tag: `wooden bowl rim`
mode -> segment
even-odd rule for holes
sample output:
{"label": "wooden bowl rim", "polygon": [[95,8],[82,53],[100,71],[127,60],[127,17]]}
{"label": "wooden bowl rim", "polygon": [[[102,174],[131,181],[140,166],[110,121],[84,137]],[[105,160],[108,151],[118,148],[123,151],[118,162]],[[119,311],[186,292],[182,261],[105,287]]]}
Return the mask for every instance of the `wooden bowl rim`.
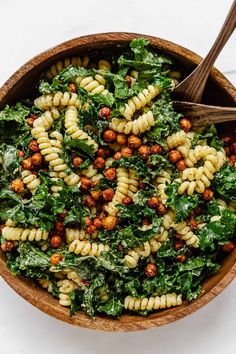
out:
{"label": "wooden bowl rim", "polygon": [[[97,316],[92,319],[87,316],[84,312],[80,311],[76,316],[70,317],[67,309],[57,304],[57,300],[52,298],[50,294],[39,288],[32,282],[22,277],[16,277],[7,269],[3,253],[0,253],[0,274],[10,287],[15,290],[18,294],[37,308],[51,316],[70,324],[92,329],[106,331],[135,331],[147,329],[167,324],[182,318],[194,312],[209,302],[223,290],[234,278],[236,274],[236,262],[231,268],[211,290],[189,303],[185,302],[182,306],[170,309],[163,312],[157,312],[147,317],[123,314],[119,319],[113,319],[101,316]],[[160,38],[136,33],[118,32],[111,32],[107,33],[101,33],[78,37],[62,43],[43,52],[35,56],[18,69],[5,83],[0,89],[0,103],[18,81],[37,66],[58,54],[62,54],[73,48],[77,47],[81,50],[83,46],[98,42],[104,43],[110,41],[113,45],[128,42],[134,38],[142,37],[148,39],[153,46],[164,52],[169,50],[180,57],[186,58],[194,64],[199,64],[202,58],[193,52],[181,46]],[[212,79],[219,85],[224,88],[236,104],[236,91],[233,86],[217,69],[213,68],[211,72]]]}

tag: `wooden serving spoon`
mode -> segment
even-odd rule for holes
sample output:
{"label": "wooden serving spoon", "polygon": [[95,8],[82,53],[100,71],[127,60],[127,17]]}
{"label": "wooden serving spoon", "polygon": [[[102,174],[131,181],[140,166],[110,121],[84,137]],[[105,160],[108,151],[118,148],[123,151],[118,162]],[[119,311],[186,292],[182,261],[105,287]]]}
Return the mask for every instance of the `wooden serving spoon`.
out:
{"label": "wooden serving spoon", "polygon": [[221,123],[225,122],[236,121],[236,107],[226,107],[218,106],[206,105],[195,103],[179,101],[175,101],[173,102],[175,110],[184,114],[187,118],[191,120],[192,125],[194,128],[198,128],[213,124]]}
{"label": "wooden serving spoon", "polygon": [[200,103],[206,82],[210,73],[212,67],[219,54],[234,30],[236,26],[236,0],[234,0],[226,19],[218,36],[207,56],[205,58],[191,74],[177,86],[173,92],[173,97],[178,100],[180,99],[184,101]]}

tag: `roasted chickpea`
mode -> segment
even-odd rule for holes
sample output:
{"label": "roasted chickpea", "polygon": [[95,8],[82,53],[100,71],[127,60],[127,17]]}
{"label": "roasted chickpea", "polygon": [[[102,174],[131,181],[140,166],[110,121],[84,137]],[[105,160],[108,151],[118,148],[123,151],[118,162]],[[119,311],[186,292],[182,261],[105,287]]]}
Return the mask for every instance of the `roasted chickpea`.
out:
{"label": "roasted chickpea", "polygon": [[196,230],[197,228],[198,223],[197,222],[194,218],[192,218],[188,221],[188,225],[192,231]]}
{"label": "roasted chickpea", "polygon": [[107,142],[114,142],[116,139],[116,133],[112,130],[108,129],[110,130],[106,130],[103,135],[104,140]]}
{"label": "roasted chickpea", "polygon": [[50,260],[52,264],[56,266],[61,262],[63,258],[61,254],[57,253],[55,253],[51,255]]}
{"label": "roasted chickpea", "polygon": [[104,158],[100,157],[97,157],[94,162],[93,164],[95,169],[96,168],[99,169],[104,168],[105,164],[105,162]]}
{"label": "roasted chickpea", "polygon": [[181,160],[177,162],[176,166],[179,171],[182,171],[187,168],[187,165],[184,159],[181,159]]}
{"label": "roasted chickpea", "polygon": [[231,155],[229,159],[230,164],[234,166],[234,165],[236,161],[236,155]]}
{"label": "roasted chickpea", "polygon": [[167,211],[167,209],[164,204],[160,203],[156,208],[157,213],[161,215],[164,215]]}
{"label": "roasted chickpea", "polygon": [[155,209],[158,205],[159,203],[159,201],[157,197],[154,196],[152,197],[148,200],[148,207],[151,208]]}
{"label": "roasted chickpea", "polygon": [[230,253],[235,247],[234,243],[231,241],[228,242],[224,245],[221,247],[222,251],[226,253]]}
{"label": "roasted chickpea", "polygon": [[132,149],[128,147],[122,147],[121,152],[121,156],[124,157],[131,157],[133,152],[132,153]]}
{"label": "roasted chickpea", "polygon": [[81,177],[81,184],[80,188],[84,190],[90,190],[88,189],[92,188],[92,184],[91,180],[85,177]]}
{"label": "roasted chickpea", "polygon": [[140,181],[139,184],[139,189],[144,190],[146,188],[146,184],[144,182]]}
{"label": "roasted chickpea", "polygon": [[117,224],[117,218],[114,216],[110,215],[106,217],[102,220],[102,225],[104,229],[109,230],[111,230],[115,228]]}
{"label": "roasted chickpea", "polygon": [[118,244],[117,247],[118,252],[122,252],[123,250],[123,246],[120,244]]}
{"label": "roasted chickpea", "polygon": [[32,164],[37,166],[41,164],[42,162],[42,157],[41,153],[36,153],[34,154],[33,154],[31,158]]}
{"label": "roasted chickpea", "polygon": [[23,192],[24,189],[24,185],[21,179],[16,179],[11,182],[11,187],[12,191],[18,194]]}
{"label": "roasted chickpea", "polygon": [[184,118],[183,117],[180,121],[180,125],[182,129],[186,132],[189,132],[190,131],[192,126],[190,121],[188,119]]}
{"label": "roasted chickpea", "polygon": [[106,156],[106,150],[103,148],[99,148],[97,152],[97,156],[100,157],[105,158]]}
{"label": "roasted chickpea", "polygon": [[102,193],[102,199],[103,197],[104,201],[108,201],[107,202],[112,200],[114,196],[114,192],[113,189],[109,188],[107,189],[105,189]]}
{"label": "roasted chickpea", "polygon": [[157,275],[157,267],[156,265],[152,263],[148,263],[144,271],[145,275],[148,277],[153,277]]}
{"label": "roasted chickpea", "polygon": [[114,157],[113,155],[114,160],[118,160],[121,159],[122,155],[121,152],[117,151],[114,155]]}
{"label": "roasted chickpea", "polygon": [[126,75],[125,78],[124,78],[128,85],[128,87],[131,87],[134,79],[129,75]]}
{"label": "roasted chickpea", "polygon": [[133,134],[129,136],[128,139],[128,147],[132,148],[136,148],[135,149],[140,147],[142,144],[142,140],[137,136]]}
{"label": "roasted chickpea", "polygon": [[134,203],[133,198],[126,196],[128,197],[124,197],[122,200],[122,204],[126,205],[130,205]]}
{"label": "roasted chickpea", "polygon": [[181,239],[177,239],[179,240],[175,241],[174,246],[175,250],[177,251],[184,247],[185,244],[184,243]]}
{"label": "roasted chickpea", "polygon": [[175,150],[171,150],[168,154],[169,159],[171,163],[175,164],[176,163],[182,159],[182,155],[179,151],[174,149]]}
{"label": "roasted chickpea", "polygon": [[90,217],[86,216],[85,218],[84,216],[84,222],[86,226],[90,226],[92,223],[92,221]]}
{"label": "roasted chickpea", "polygon": [[154,144],[151,148],[151,153],[154,154],[159,154],[163,151],[163,147],[159,144]]}
{"label": "roasted chickpea", "polygon": [[228,146],[224,146],[224,149],[225,153],[227,156],[230,155],[230,147]]}
{"label": "roasted chickpea", "polygon": [[33,114],[31,114],[30,117],[27,118],[27,121],[28,125],[32,127],[35,120],[38,118],[37,115]]}
{"label": "roasted chickpea", "polygon": [[91,197],[93,196],[87,195],[84,199],[84,204],[88,207],[90,208],[95,206],[96,204],[95,200]]}
{"label": "roasted chickpea", "polygon": [[25,154],[24,151],[18,151],[18,156],[22,158],[26,155]]}
{"label": "roasted chickpea", "polygon": [[236,155],[236,142],[235,142],[231,144],[230,147],[232,154]]}
{"label": "roasted chickpea", "polygon": [[127,138],[125,134],[123,133],[119,133],[121,134],[117,134],[116,141],[119,145],[126,145],[127,143]]}
{"label": "roasted chickpea", "polygon": [[77,92],[77,89],[75,84],[73,83],[69,83],[68,87],[69,87],[70,92],[75,93]]}
{"label": "roasted chickpea", "polygon": [[177,261],[183,263],[186,261],[187,257],[184,255],[178,255],[176,258]]}
{"label": "roasted chickpea", "polygon": [[96,231],[96,226],[95,225],[91,225],[87,228],[86,232],[87,230],[87,233],[92,234]]}
{"label": "roasted chickpea", "polygon": [[228,136],[224,137],[222,138],[224,139],[222,139],[225,145],[231,144],[232,143],[232,139]]}
{"label": "roasted chickpea", "polygon": [[55,229],[57,232],[58,233],[64,233],[65,229],[63,221],[56,221],[55,224]]}
{"label": "roasted chickpea", "polygon": [[82,158],[77,156],[78,157],[74,157],[72,161],[74,166],[77,168],[83,163],[83,159]]}
{"label": "roasted chickpea", "polygon": [[99,116],[100,118],[104,118],[108,120],[110,119],[110,115],[112,111],[111,108],[107,107],[104,107],[100,109],[99,112]]}
{"label": "roasted chickpea", "polygon": [[59,218],[63,219],[67,216],[68,212],[65,208],[61,213],[58,214],[58,216]]}
{"label": "roasted chickpea", "polygon": [[28,159],[23,160],[21,164],[22,168],[25,169],[29,170],[34,168],[34,166],[32,162],[31,158],[26,158]]}
{"label": "roasted chickpea", "polygon": [[148,159],[150,154],[150,149],[147,145],[143,145],[139,147],[138,152],[141,158],[144,159]]}
{"label": "roasted chickpea", "polygon": [[116,178],[116,169],[114,168],[107,168],[104,172],[104,176],[107,180],[112,181]]}
{"label": "roasted chickpea", "polygon": [[102,219],[101,221],[98,217],[94,219],[93,223],[96,228],[99,229],[102,227]]}
{"label": "roasted chickpea", "polygon": [[14,247],[14,243],[11,241],[8,241],[4,242],[2,245],[1,243],[1,247],[2,251],[6,252],[10,252]]}
{"label": "roasted chickpea", "polygon": [[98,200],[100,196],[100,191],[98,190],[93,190],[95,191],[91,191],[90,193],[92,197],[96,200]]}
{"label": "roasted chickpea", "polygon": [[102,212],[98,215],[98,219],[100,220],[103,220],[104,219],[106,215]]}
{"label": "roasted chickpea", "polygon": [[152,224],[152,222],[150,218],[144,218],[142,221],[142,225],[144,225],[148,226]]}
{"label": "roasted chickpea", "polygon": [[36,153],[40,151],[39,147],[38,146],[37,140],[32,140],[28,145],[28,149],[33,152]]}
{"label": "roasted chickpea", "polygon": [[56,235],[52,236],[52,237],[50,241],[50,244],[52,248],[58,248],[62,243],[62,239],[59,235]]}
{"label": "roasted chickpea", "polygon": [[212,199],[214,195],[213,191],[209,188],[206,188],[204,192],[202,194],[202,198],[207,201],[211,200]]}

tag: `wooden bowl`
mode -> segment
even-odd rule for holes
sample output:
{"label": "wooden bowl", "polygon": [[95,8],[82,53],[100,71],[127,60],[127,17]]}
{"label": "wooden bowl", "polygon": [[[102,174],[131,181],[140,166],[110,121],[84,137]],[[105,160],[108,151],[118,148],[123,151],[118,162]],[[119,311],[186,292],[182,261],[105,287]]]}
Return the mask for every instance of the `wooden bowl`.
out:
{"label": "wooden bowl", "polygon": [[[29,302],[46,313],[70,324],[93,329],[107,331],[133,331],[142,330],[163,325],[172,322],[190,314],[209,302],[225,288],[232,280],[236,273],[236,248],[223,262],[220,272],[204,282],[203,287],[203,291],[200,297],[190,303],[185,301],[181,306],[152,314],[147,317],[143,317],[136,315],[123,314],[119,319],[113,319],[101,316],[97,316],[91,320],[85,313],[79,312],[76,316],[70,317],[68,309],[59,305],[58,301],[45,291],[32,282],[22,277],[14,277],[6,267],[4,255],[0,253],[0,274],[11,287],[20,295]],[[120,52],[121,48],[127,47],[132,39],[138,37],[144,37],[149,40],[154,50],[159,50],[172,56],[180,66],[186,68],[186,72],[190,72],[201,60],[199,56],[188,50],[180,46],[159,38],[130,33],[105,33],[80,37],[66,42],[46,51],[35,57],[20,68],[3,86],[0,90],[0,110],[6,103],[13,103],[18,100],[32,95],[32,89],[39,78],[41,72],[46,70],[54,63],[62,58],[90,53],[89,55],[101,55]],[[207,85],[204,97],[204,102],[220,105],[236,106],[236,90],[219,71],[213,69]]]}

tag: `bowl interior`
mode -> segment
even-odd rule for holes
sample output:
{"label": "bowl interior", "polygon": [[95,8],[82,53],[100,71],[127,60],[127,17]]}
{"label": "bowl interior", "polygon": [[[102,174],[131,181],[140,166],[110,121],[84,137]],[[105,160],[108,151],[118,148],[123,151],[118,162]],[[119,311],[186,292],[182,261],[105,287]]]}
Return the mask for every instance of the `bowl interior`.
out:
{"label": "bowl interior", "polygon": [[[54,63],[67,57],[88,55],[93,59],[104,57],[109,59],[113,55],[121,53],[129,44],[132,39],[136,37],[145,37],[150,40],[153,50],[163,52],[171,56],[175,61],[177,67],[184,68],[184,74],[187,75],[200,62],[201,58],[188,50],[165,40],[138,34],[120,33],[109,33],[80,37],[62,44],[43,53],[32,59],[17,71],[4,85],[0,90],[0,110],[6,104],[11,104],[17,101],[25,98],[34,96],[36,84],[38,81],[42,72],[46,70]],[[50,315],[72,324],[95,329],[111,331],[127,331],[145,329],[172,322],[196,310],[208,302],[221,291],[234,278],[236,271],[236,248],[222,263],[221,271],[217,274],[204,282],[202,295],[196,300],[190,303],[185,302],[179,307],[159,312],[152,314],[145,318],[135,315],[123,314],[119,320],[116,320],[101,316],[98,316],[93,319],[88,318],[86,314],[81,312],[71,318],[67,309],[59,305],[57,300],[53,298],[46,292],[30,281],[21,277],[16,278],[6,269],[4,255],[0,252],[0,273],[13,289],[28,301],[43,311]],[[213,69],[204,93],[203,102],[216,105],[229,106],[235,106],[236,100],[236,92],[230,83],[215,69]],[[229,131],[233,132],[232,125],[227,124],[218,126],[219,134]]]}

